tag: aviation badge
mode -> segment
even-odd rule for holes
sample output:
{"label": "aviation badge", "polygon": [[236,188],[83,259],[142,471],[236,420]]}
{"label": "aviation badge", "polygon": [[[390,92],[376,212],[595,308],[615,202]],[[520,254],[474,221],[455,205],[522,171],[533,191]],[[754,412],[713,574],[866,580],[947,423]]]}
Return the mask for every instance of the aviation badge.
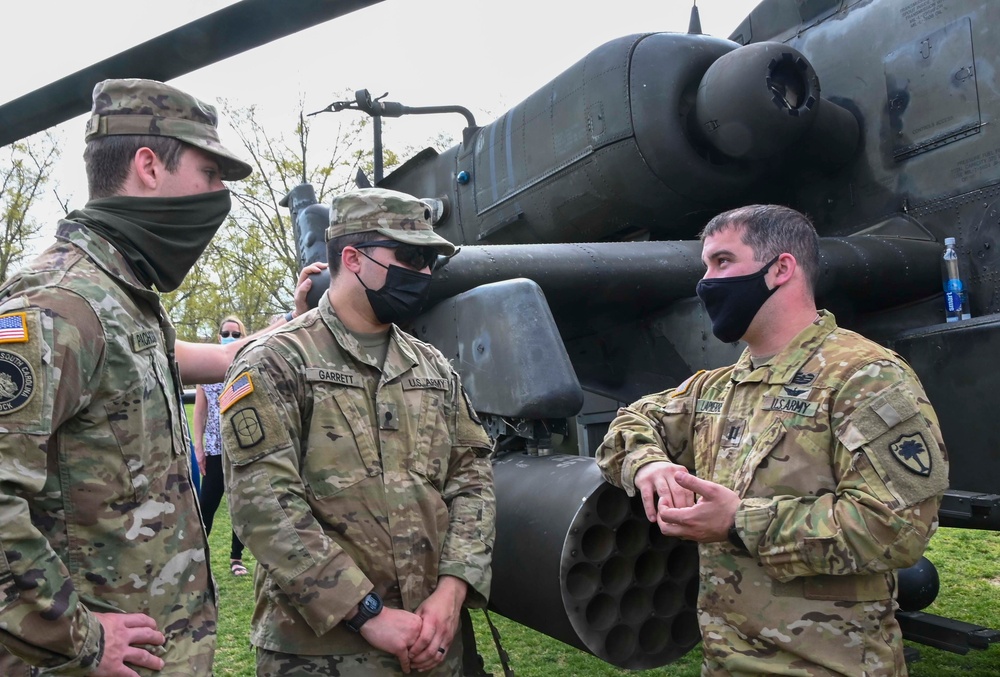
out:
{"label": "aviation badge", "polygon": [[0,350],[0,415],[10,414],[26,406],[33,396],[35,389],[35,376],[30,364],[20,356],[10,351]]}
{"label": "aviation badge", "polygon": [[256,411],[253,407],[247,407],[237,412],[231,416],[230,421],[236,437],[237,442],[241,448],[248,448],[254,446],[264,440],[265,437],[263,428],[259,417]]}
{"label": "aviation badge", "polygon": [[909,471],[921,476],[929,477],[931,472],[932,459],[923,438],[920,432],[908,435],[902,435],[889,445],[889,449],[893,456]]}

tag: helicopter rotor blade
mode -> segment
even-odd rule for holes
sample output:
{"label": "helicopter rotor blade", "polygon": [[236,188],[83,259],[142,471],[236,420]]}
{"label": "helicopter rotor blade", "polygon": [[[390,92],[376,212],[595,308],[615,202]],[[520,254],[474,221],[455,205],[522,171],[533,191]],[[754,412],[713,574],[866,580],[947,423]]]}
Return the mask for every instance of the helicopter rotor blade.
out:
{"label": "helicopter rotor blade", "polygon": [[96,63],[0,106],[0,147],[87,112],[90,108],[93,87],[97,82],[110,78],[144,78],[166,81],[280,38],[377,3],[382,0],[242,0]]}

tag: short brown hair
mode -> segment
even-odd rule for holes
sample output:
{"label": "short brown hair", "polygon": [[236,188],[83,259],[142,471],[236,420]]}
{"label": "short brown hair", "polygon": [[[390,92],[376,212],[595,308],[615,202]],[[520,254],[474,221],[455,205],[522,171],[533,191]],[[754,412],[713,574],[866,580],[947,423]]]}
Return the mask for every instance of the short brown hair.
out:
{"label": "short brown hair", "polygon": [[84,154],[90,200],[120,195],[128,174],[130,165],[138,149],[145,147],[153,151],[164,164],[167,171],[173,173],[177,169],[181,155],[187,145],[173,137],[145,135],[116,135],[97,138],[87,142]]}
{"label": "short brown hair", "polygon": [[790,253],[804,272],[810,290],[815,291],[820,272],[819,257],[819,239],[814,226],[806,216],[795,210],[779,205],[751,205],[724,212],[711,219],[699,235],[702,241],[728,228],[742,228],[741,241],[753,250],[755,261],[766,262],[783,253]]}

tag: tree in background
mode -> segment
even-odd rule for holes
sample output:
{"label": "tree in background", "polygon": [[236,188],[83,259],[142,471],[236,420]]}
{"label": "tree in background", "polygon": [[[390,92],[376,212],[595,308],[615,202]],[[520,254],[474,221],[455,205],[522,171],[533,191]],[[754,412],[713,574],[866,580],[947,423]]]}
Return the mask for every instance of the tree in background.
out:
{"label": "tree in background", "polygon": [[3,147],[0,151],[0,280],[4,280],[19,268],[20,264],[29,252],[29,244],[39,230],[40,224],[29,216],[29,211],[41,196],[49,181],[54,164],[60,153],[51,134],[46,132]]}
{"label": "tree in background", "polygon": [[[301,102],[298,122],[292,134],[275,136],[264,129],[258,118],[256,106],[223,108],[243,147],[244,156],[256,170],[248,179],[230,184],[234,205],[229,218],[179,289],[162,297],[180,338],[187,340],[214,339],[220,318],[228,314],[238,314],[252,331],[268,325],[270,316],[289,310],[299,269],[289,211],[279,203],[298,183],[312,183],[319,203],[328,203],[334,195],[351,187],[358,169],[371,173],[372,159],[370,142],[364,133],[371,121],[363,117],[342,118],[324,117],[320,144],[311,140],[313,120],[303,116]],[[384,158],[388,167],[399,163],[395,155],[387,151]]]}

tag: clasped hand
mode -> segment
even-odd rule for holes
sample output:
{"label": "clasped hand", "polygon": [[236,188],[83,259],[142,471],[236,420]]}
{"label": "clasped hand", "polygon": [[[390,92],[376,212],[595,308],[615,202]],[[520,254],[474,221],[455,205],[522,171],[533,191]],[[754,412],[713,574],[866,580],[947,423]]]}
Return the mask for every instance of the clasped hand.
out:
{"label": "clasped hand", "polygon": [[663,534],[704,543],[725,541],[740,502],[740,496],[726,487],[691,475],[685,467],[667,462],[654,462],[641,467],[636,474],[634,482],[641,495],[645,513],[650,522],[655,522]]}
{"label": "clasped hand", "polygon": [[459,579],[443,576],[434,592],[412,613],[402,610],[385,607],[379,615],[365,623],[360,632],[372,646],[396,656],[404,673],[410,673],[411,669],[420,672],[432,670],[445,660],[459,626],[459,613],[465,598],[466,584]]}

